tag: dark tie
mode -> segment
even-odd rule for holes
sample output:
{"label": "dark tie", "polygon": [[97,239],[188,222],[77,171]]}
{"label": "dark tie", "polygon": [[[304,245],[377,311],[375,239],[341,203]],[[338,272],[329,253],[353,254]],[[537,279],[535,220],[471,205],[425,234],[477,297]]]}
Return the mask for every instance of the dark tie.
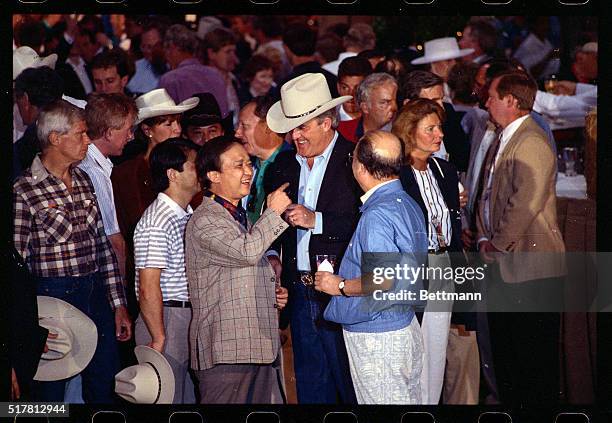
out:
{"label": "dark tie", "polygon": [[476,198],[476,204],[480,203],[480,200],[488,185],[489,177],[492,177],[494,175],[490,175],[491,167],[494,166],[495,160],[500,147],[501,141],[501,135],[502,135],[501,131],[496,136],[494,140],[491,144],[489,148],[485,157],[485,165],[481,169],[481,173],[479,179],[478,190],[478,194]]}
{"label": "dark tie", "polygon": [[238,222],[246,229],[248,229],[247,224],[247,216],[246,211],[242,206],[240,203],[236,209],[236,215],[235,217]]}

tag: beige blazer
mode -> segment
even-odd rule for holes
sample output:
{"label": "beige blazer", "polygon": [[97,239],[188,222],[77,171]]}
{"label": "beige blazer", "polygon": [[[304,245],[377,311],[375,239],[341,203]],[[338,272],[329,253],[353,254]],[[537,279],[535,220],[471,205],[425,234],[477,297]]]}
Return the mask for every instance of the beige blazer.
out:
{"label": "beige blazer", "polygon": [[189,332],[191,359],[191,367],[196,370],[206,370],[217,364],[264,364],[274,362],[279,350],[278,312],[275,306],[275,295],[276,280],[274,272],[268,260],[264,255],[270,245],[289,226],[271,209],[266,210],[248,232],[237,222],[224,207],[205,196],[201,205],[196,209],[186,228],[185,242],[186,268],[193,313]]}
{"label": "beige blazer", "polygon": [[[556,209],[556,170],[554,153],[548,142],[545,134],[532,118],[528,117],[515,132],[498,159],[493,176],[490,204],[490,214],[491,232],[486,231],[483,218],[484,200],[479,204],[476,218],[478,237],[487,237],[495,247],[504,252],[497,255],[501,276],[505,282],[512,283],[563,276],[566,272],[564,254],[565,248],[561,233],[558,227]],[[493,160],[493,152],[489,151],[486,164]],[[487,173],[483,177],[483,182],[486,186],[489,177]]]}

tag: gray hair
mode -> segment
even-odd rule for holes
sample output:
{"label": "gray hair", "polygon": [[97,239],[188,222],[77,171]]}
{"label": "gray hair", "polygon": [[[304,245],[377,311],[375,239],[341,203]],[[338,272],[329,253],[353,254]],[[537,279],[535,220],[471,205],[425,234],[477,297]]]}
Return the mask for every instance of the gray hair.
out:
{"label": "gray hair", "polygon": [[382,85],[386,84],[391,83],[397,87],[398,85],[397,80],[392,75],[382,72],[370,74],[362,81],[357,88],[356,93],[356,102],[358,105],[364,102],[369,104],[369,98],[372,90]]}
{"label": "gray hair", "polygon": [[353,47],[359,49],[360,51],[374,49],[376,45],[376,35],[371,25],[364,23],[354,23],[349,29],[343,40],[345,48]]}
{"label": "gray hair", "polygon": [[325,120],[323,119],[330,118],[331,120],[331,127],[334,131],[338,126],[339,122],[338,116],[337,109],[334,107],[322,113],[316,117],[318,124],[320,124]]}
{"label": "gray hair", "polygon": [[164,44],[173,44],[176,48],[185,52],[195,54],[198,48],[199,42],[196,34],[191,30],[181,24],[176,24],[169,27],[166,32],[164,38]]}
{"label": "gray hair", "polygon": [[50,104],[41,110],[37,120],[37,135],[41,150],[46,150],[49,146],[49,135],[54,132],[60,135],[67,134],[75,123],[79,121],[85,121],[85,111],[63,100],[60,100]]}

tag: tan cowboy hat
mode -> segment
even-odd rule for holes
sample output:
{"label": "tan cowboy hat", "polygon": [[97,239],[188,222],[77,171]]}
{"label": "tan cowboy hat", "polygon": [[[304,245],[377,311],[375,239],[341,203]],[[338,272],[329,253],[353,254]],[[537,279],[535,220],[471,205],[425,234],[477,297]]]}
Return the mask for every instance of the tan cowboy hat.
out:
{"label": "tan cowboy hat", "polygon": [[331,94],[324,75],[320,73],[306,73],[287,82],[280,89],[281,100],[277,102],[269,109],[266,119],[268,125],[271,130],[277,133],[286,133],[330,109],[351,99],[353,96],[341,96],[332,100]]}
{"label": "tan cowboy hat", "polygon": [[41,381],[54,381],[69,378],[81,372],[91,361],[97,346],[97,329],[94,323],[88,316],[72,305],[60,299],[44,296],[37,296],[39,316],[39,325],[58,335],[56,339],[47,338],[48,352],[42,355],[34,380]]}
{"label": "tan cowboy hat", "polygon": [[140,345],[135,347],[134,351],[139,364],[128,367],[119,372],[115,377],[115,392],[121,397],[129,402],[141,404],[169,404],[173,403],[175,388],[175,379],[171,366],[163,355],[154,349],[144,345]]}
{"label": "tan cowboy hat", "polygon": [[57,54],[52,54],[42,58],[30,47],[26,46],[22,46],[13,51],[13,81],[27,68],[35,68],[44,66],[48,66],[54,70],[58,56]]}
{"label": "tan cowboy hat", "polygon": [[164,88],[160,88],[151,91],[140,96],[135,100],[138,111],[138,117],[135,124],[137,124],[149,118],[159,116],[173,114],[180,114],[197,106],[199,102],[198,97],[192,97],[185,100],[177,105]]}
{"label": "tan cowboy hat", "polygon": [[425,50],[425,56],[417,58],[411,61],[411,64],[416,65],[431,63],[444,60],[454,59],[466,56],[474,52],[474,48],[460,49],[456,38],[452,37],[445,37],[432,40],[425,42],[424,48]]}

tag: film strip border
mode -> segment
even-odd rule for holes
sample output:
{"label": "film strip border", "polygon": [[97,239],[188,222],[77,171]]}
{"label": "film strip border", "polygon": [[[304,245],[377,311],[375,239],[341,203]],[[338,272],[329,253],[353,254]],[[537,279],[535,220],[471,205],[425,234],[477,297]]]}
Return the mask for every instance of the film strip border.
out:
{"label": "film strip border", "polygon": [[604,411],[593,407],[552,409],[548,408],[523,408],[509,409],[498,406],[492,407],[476,407],[456,406],[434,407],[364,406],[350,408],[311,406],[288,406],[284,407],[264,406],[259,407],[237,406],[204,406],[196,407],[142,406],[117,407],[110,409],[71,405],[69,418],[60,421],[103,423],[131,423],[135,422],[160,423],[296,423],[487,423],[577,423],[608,422],[612,421],[612,411]]}
{"label": "film strip border", "polygon": [[55,12],[82,12],[92,13],[112,10],[116,12],[133,13],[143,12],[168,13],[196,12],[211,14],[253,13],[290,14],[336,13],[349,14],[398,14],[418,12],[424,14],[464,14],[468,13],[491,14],[580,14],[588,15],[603,12],[604,0],[477,0],[386,0],[382,3],[374,0],[235,0],[228,1],[214,0],[159,0],[152,4],[145,0],[11,0],[14,13],[48,12],[50,8]]}

